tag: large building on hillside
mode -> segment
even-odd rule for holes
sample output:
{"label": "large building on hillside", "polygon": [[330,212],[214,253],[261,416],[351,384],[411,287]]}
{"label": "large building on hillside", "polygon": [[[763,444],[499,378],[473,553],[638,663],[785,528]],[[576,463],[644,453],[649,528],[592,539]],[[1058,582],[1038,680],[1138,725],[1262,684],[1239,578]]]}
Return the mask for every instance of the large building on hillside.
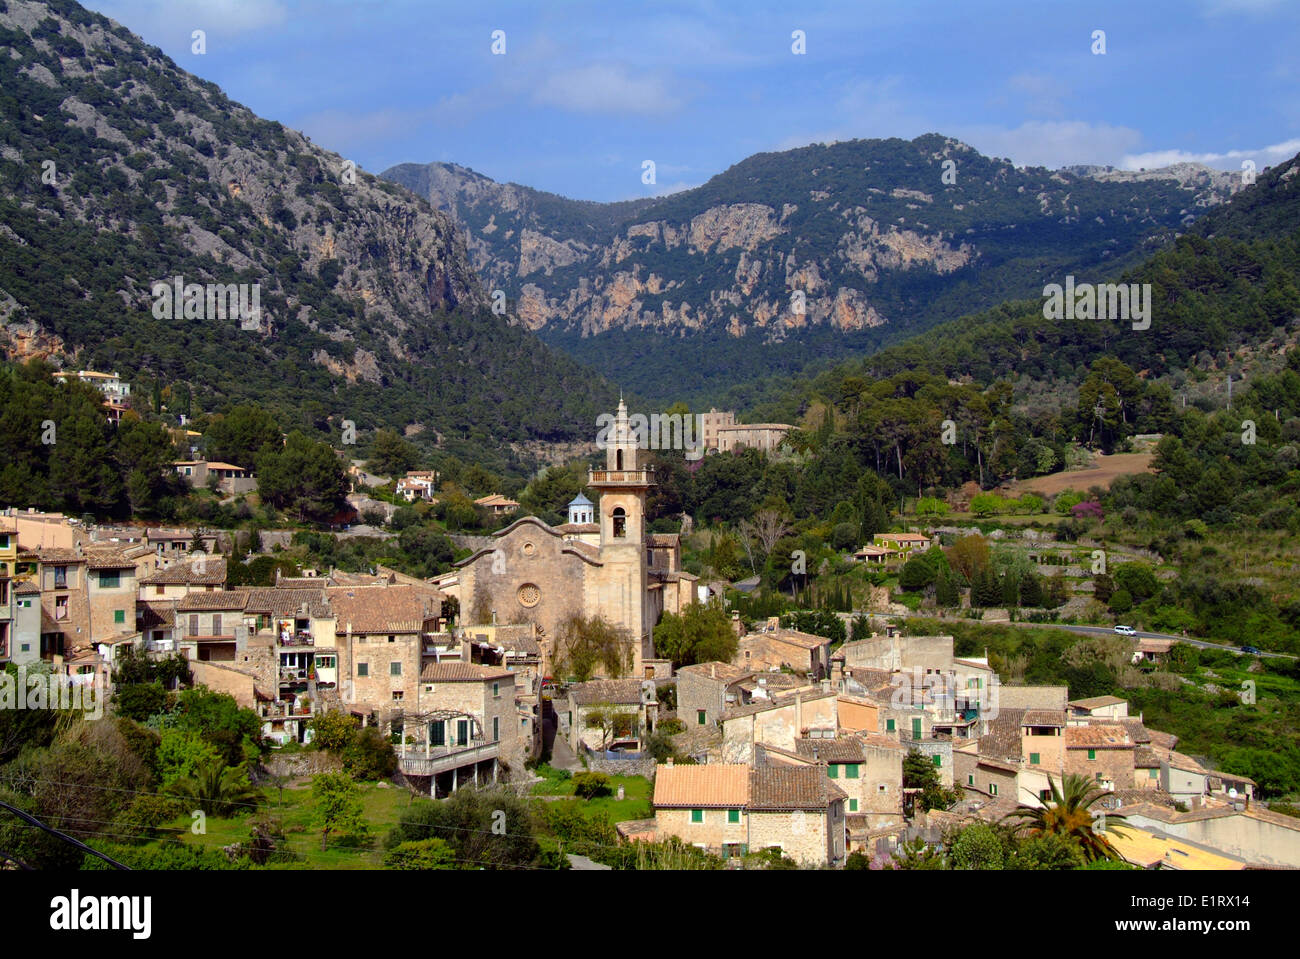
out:
{"label": "large building on hillside", "polygon": [[534,622],[544,641],[553,642],[562,623],[572,615],[601,616],[626,633],[634,676],[644,675],[647,660],[653,659],[652,630],[663,612],[677,612],[694,600],[696,577],[680,569],[680,544],[676,535],[648,534],[645,522],[647,492],[655,485],[654,470],[646,466],[634,432],[630,429],[625,404],[620,403],[606,452],[606,469],[590,470],[588,486],[600,496],[593,516],[591,502],[580,496],[570,506],[570,521],[558,529],[534,517],[524,517],[494,534],[490,542],[459,563],[455,584],[465,621]]}

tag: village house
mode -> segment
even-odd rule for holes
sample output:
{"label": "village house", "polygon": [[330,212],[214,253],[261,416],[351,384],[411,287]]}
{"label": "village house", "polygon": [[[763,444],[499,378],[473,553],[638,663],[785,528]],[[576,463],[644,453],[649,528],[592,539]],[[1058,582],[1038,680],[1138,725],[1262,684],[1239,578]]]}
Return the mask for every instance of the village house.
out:
{"label": "village house", "polygon": [[1092,724],[1085,726],[1072,725],[1065,728],[1065,760],[1064,773],[1084,776],[1106,790],[1114,790],[1118,784],[1121,788],[1135,781],[1135,745],[1124,726],[1116,724]]}
{"label": "village house", "polygon": [[726,453],[745,448],[755,449],[768,454],[776,451],[792,428],[789,424],[768,423],[752,424],[736,424],[735,422],[717,426],[715,431],[717,452]]}
{"label": "village house", "polygon": [[1158,803],[1126,804],[1123,810],[1126,825],[1162,833],[1174,839],[1190,842],[1224,855],[1242,860],[1253,868],[1300,868],[1300,819],[1262,808],[1252,804],[1239,809],[1232,805],[1222,804],[1208,805],[1183,812]]}
{"label": "village house", "polygon": [[770,670],[787,669],[815,680],[830,676],[830,639],[796,630],[783,628],[770,621],[767,627],[741,636],[733,663],[740,668],[756,672]]}
{"label": "village house", "polygon": [[822,766],[828,778],[836,783],[846,794],[846,809],[851,831],[871,831],[879,827],[897,825],[903,823],[903,759],[906,751],[898,741],[882,735],[857,733],[837,735],[833,738],[800,738],[796,743],[797,754]]}
{"label": "village house", "polygon": [[594,680],[570,686],[559,729],[566,733],[569,744],[575,753],[616,749],[639,753],[657,723],[658,703],[654,682],[647,680],[621,679],[617,680]]}
{"label": "village house", "polygon": [[426,502],[436,502],[435,493],[438,481],[438,471],[430,470],[426,471],[410,471],[396,482],[395,493],[409,503],[418,500]]}
{"label": "village house", "polygon": [[218,552],[218,535],[210,531],[156,528],[150,527],[145,530],[145,541],[161,560],[169,561],[183,557],[189,553],[197,535],[203,546],[203,551],[210,554]]}
{"label": "village house", "polygon": [[1128,718],[1128,701],[1121,698],[1107,695],[1084,699],[1072,700],[1068,703],[1069,711],[1072,719],[1081,719],[1094,718],[1115,720]]}
{"label": "village house", "polygon": [[750,766],[743,764],[677,765],[670,763],[656,767],[654,798],[656,838],[672,836],[726,858],[776,848],[786,856],[806,866],[841,865],[846,855],[845,793],[816,766]]}
{"label": "village house", "polygon": [[236,495],[256,491],[258,483],[250,470],[234,464],[216,461],[194,460],[186,460],[173,463],[174,468],[178,475],[182,476],[191,487],[205,487],[210,479],[215,479],[217,488],[227,495]]}
{"label": "village house", "polygon": [[88,649],[91,639],[89,588],[86,560],[83,547],[79,543],[72,548],[47,548],[20,552],[18,563],[25,578],[29,575],[40,591],[41,622],[40,631],[40,659],[53,662],[56,657],[75,656]]}
{"label": "village house", "polygon": [[176,641],[178,649],[191,661],[234,663],[249,639],[249,631],[243,620],[244,610],[248,598],[246,593],[233,591],[201,592],[193,591],[178,599],[175,607]]}
{"label": "village house", "polygon": [[709,756],[711,761],[750,764],[754,762],[757,746],[770,746],[793,753],[797,739],[809,735],[813,729],[833,736],[838,729],[837,694],[827,681],[818,687],[797,689],[768,701],[756,701],[751,704],[729,708],[722,715],[722,744],[717,757]]}
{"label": "village house", "polygon": [[742,704],[745,696],[739,685],[755,676],[753,671],[716,661],[679,668],[677,672],[677,711],[683,722],[691,725],[712,727],[717,724],[728,707]]}
{"label": "village house", "polygon": [[923,553],[937,543],[934,538],[920,533],[905,532],[903,533],[876,533],[873,539],[874,545],[897,550],[901,557],[907,557],[914,554]]}
{"label": "village house", "polygon": [[157,568],[153,574],[139,578],[139,599],[153,602],[184,598],[192,592],[219,592],[223,590],[227,573],[226,559],[222,556],[197,553],[188,557]]}
{"label": "village house", "polygon": [[474,506],[483,509],[492,516],[503,516],[514,512],[519,508],[519,503],[500,494],[490,494],[474,500]]}

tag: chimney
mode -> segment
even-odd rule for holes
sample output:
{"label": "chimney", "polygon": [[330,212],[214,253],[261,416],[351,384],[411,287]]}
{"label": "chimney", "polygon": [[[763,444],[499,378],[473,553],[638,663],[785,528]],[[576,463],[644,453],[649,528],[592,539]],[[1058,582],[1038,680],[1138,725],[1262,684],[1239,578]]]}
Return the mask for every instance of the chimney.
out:
{"label": "chimney", "polygon": [[710,674],[711,678],[716,679],[716,663],[711,663],[711,669]]}
{"label": "chimney", "polygon": [[671,768],[674,764],[673,757],[671,756],[666,760],[664,765]]}

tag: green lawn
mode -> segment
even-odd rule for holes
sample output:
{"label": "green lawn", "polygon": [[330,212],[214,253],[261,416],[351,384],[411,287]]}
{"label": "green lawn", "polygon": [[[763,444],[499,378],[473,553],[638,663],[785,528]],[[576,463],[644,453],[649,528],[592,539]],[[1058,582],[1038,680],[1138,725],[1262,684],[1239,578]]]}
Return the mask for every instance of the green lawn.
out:
{"label": "green lawn", "polygon": [[[642,776],[610,776],[611,795],[583,801],[580,808],[585,816],[593,816],[603,812],[607,814],[611,822],[650,818],[653,814],[651,802],[652,783]],[[535,796],[574,797],[573,780],[548,776],[548,769],[538,768],[537,773],[548,777],[534,785],[531,792]],[[616,798],[619,785],[624,787],[625,798],[621,801]]]}
{"label": "green lawn", "polygon": [[[370,828],[370,842],[364,846],[346,847],[333,841],[325,852],[321,850],[319,829],[312,824],[314,809],[310,787],[263,790],[267,799],[256,814],[270,815],[280,822],[289,848],[305,859],[292,863],[276,864],[270,868],[299,869],[372,869],[381,867],[383,838],[392,826],[396,824],[401,811],[415,799],[404,789],[391,785],[386,788],[371,783],[360,785],[366,820]],[[186,814],[171,825],[180,832],[181,841],[217,850],[223,846],[249,839],[251,815],[227,818],[207,817],[205,835],[196,835],[191,832],[192,819]]]}

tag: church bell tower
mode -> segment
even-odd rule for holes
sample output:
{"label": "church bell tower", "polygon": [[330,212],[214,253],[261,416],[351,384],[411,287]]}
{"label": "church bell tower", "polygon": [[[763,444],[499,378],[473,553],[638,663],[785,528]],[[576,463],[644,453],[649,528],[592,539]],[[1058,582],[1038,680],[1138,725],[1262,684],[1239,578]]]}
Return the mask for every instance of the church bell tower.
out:
{"label": "church bell tower", "polygon": [[597,577],[596,608],[610,621],[626,630],[633,641],[633,676],[639,675],[642,660],[652,655],[651,627],[647,613],[647,554],[645,520],[646,495],[655,482],[653,469],[643,466],[640,435],[630,427],[626,407],[621,398],[615,419],[606,439],[606,469],[590,470],[588,486],[599,494],[600,556],[602,565]]}

